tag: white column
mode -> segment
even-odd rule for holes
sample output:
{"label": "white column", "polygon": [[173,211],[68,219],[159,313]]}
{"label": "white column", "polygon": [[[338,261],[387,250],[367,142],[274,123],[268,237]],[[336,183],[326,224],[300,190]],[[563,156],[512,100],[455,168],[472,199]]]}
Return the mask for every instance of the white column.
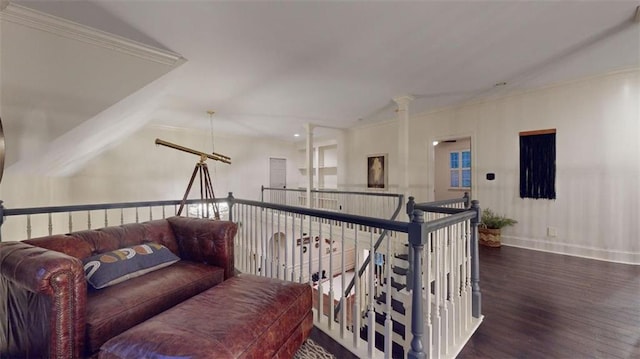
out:
{"label": "white column", "polygon": [[398,163],[397,172],[399,188],[398,192],[403,194],[406,199],[408,195],[409,181],[408,175],[409,171],[409,112],[408,108],[411,101],[415,98],[410,95],[404,95],[393,98],[398,107],[397,111],[398,125]]}
{"label": "white column", "polygon": [[306,166],[307,178],[306,194],[307,202],[307,207],[312,208],[312,203],[311,190],[313,186],[313,159],[314,155],[313,146],[313,125],[309,123],[305,124],[306,134],[306,150],[307,162]]}

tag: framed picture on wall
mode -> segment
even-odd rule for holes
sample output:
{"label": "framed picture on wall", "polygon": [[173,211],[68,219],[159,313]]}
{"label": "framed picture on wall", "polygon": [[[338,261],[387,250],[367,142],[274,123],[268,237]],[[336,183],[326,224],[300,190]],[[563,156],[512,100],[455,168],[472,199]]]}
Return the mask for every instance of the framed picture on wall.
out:
{"label": "framed picture on wall", "polygon": [[387,159],[387,154],[377,154],[373,155],[367,156],[367,188],[374,189],[386,189],[388,185],[388,177],[387,170],[388,166]]}

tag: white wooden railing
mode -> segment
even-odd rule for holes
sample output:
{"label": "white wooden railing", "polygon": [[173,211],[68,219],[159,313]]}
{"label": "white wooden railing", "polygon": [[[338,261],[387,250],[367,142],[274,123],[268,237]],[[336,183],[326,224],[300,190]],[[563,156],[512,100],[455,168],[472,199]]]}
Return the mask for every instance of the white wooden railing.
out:
{"label": "white wooden railing", "polygon": [[[315,325],[360,357],[410,357],[422,348],[429,358],[455,357],[483,319],[478,309],[474,314],[474,279],[472,273],[473,231],[472,220],[477,219],[478,209],[467,209],[469,200],[465,197],[455,203],[417,204],[410,200],[411,222],[392,221],[262,202],[236,201],[232,205],[231,218],[241,224],[236,243],[238,269],[254,274],[308,283],[314,287]],[[412,263],[423,263],[418,272],[410,269],[408,248],[396,243],[423,244]],[[411,292],[407,288],[407,273],[411,282],[418,276],[421,290]],[[357,276],[357,271],[372,252],[373,263],[363,268],[363,276]],[[417,329],[412,330],[413,320],[424,334],[415,346]],[[380,246],[374,246],[380,233],[389,232]],[[353,289],[344,292],[345,286],[351,278],[355,279]],[[426,215],[437,219],[429,222],[423,222]],[[479,297],[479,288],[476,284],[476,297]],[[343,303],[342,307],[335,307],[335,303]]]}
{"label": "white wooden railing", "polygon": [[404,203],[403,195],[395,193],[381,192],[374,192],[350,191],[323,189],[312,189],[310,192],[311,200],[307,199],[307,194],[306,189],[302,188],[293,189],[287,188],[275,188],[262,186],[261,189],[261,201],[276,204],[313,208],[356,215],[385,219],[395,218],[395,216]]}
{"label": "white wooden railing", "polygon": [[[408,204],[409,221],[390,220],[323,210],[236,199],[230,194],[227,198],[217,199],[223,218],[238,222],[239,228],[235,241],[235,262],[239,271],[292,281],[308,283],[313,286],[315,325],[352,352],[363,358],[383,357],[388,358],[403,357],[454,358],[481,322],[476,232],[479,210],[476,202],[473,208],[458,204],[418,204],[411,200]],[[0,206],[0,231],[3,240],[19,240],[31,237],[162,218],[173,215],[180,201],[146,202],[12,209]],[[186,214],[201,217],[205,205],[193,199]],[[354,289],[344,291],[353,277]],[[421,263],[418,270],[410,263]],[[363,267],[368,258],[374,259]]]}

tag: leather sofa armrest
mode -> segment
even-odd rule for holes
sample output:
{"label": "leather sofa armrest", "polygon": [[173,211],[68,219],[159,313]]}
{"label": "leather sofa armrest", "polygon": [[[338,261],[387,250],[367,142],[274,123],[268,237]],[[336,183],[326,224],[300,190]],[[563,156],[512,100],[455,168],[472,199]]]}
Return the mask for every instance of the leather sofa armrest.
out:
{"label": "leather sofa armrest", "polygon": [[180,252],[182,259],[210,264],[224,268],[224,278],[225,280],[233,276],[235,272],[234,265],[234,240],[237,230],[237,224],[227,221],[181,217],[169,217],[168,220],[172,227]]}
{"label": "leather sofa armrest", "polygon": [[19,242],[0,243],[0,295],[3,301],[0,306],[0,356],[19,357],[77,358],[83,356],[84,335],[86,322],[86,282],[82,262],[78,259],[62,253]]}

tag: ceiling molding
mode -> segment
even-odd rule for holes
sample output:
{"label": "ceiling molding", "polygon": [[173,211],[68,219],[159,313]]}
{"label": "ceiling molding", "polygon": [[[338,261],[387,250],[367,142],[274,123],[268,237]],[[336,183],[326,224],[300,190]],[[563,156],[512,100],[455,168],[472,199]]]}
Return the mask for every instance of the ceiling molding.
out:
{"label": "ceiling molding", "polygon": [[7,21],[67,38],[80,41],[130,55],[150,61],[170,66],[177,66],[187,61],[180,54],[150,46],[99,30],[71,21],[28,8],[5,0],[0,0],[0,21]]}

